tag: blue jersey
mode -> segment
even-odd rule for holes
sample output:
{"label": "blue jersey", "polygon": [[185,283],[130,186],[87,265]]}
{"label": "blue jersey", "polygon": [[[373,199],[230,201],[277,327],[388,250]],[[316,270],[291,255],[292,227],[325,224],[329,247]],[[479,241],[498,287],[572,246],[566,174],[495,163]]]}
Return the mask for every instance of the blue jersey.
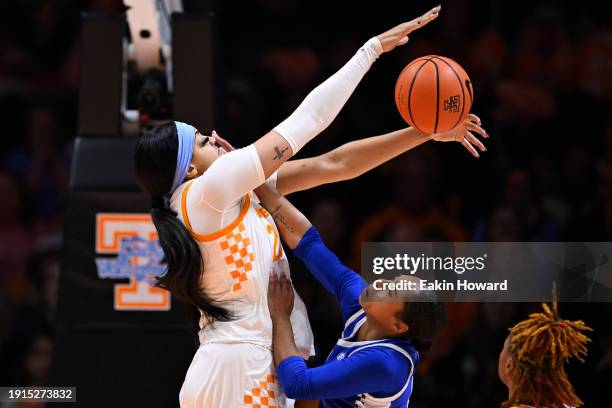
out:
{"label": "blue jersey", "polygon": [[277,368],[278,376],[287,396],[296,399],[320,400],[320,407],[347,407],[407,407],[412,390],[413,374],[419,359],[419,354],[408,340],[388,339],[369,341],[354,341],[359,329],[366,321],[365,313],[359,304],[359,297],[363,288],[368,285],[359,275],[343,264],[323,243],[315,228],[310,228],[299,243],[294,252],[307,266],[313,275],[329,290],[337,296],[340,302],[345,326],[341,337],[323,365],[312,369],[307,368],[303,359],[297,356],[290,357],[282,361]]}

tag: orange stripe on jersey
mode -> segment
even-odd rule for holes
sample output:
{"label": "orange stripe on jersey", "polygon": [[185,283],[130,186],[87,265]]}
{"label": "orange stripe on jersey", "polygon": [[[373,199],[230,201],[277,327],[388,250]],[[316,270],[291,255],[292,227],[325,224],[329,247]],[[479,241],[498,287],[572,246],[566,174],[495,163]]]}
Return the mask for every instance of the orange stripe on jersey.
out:
{"label": "orange stripe on jersey", "polygon": [[239,214],[234,221],[225,227],[213,233],[207,234],[197,234],[192,228],[187,213],[187,208],[186,204],[187,194],[194,180],[192,180],[185,186],[182,192],[181,203],[181,208],[183,220],[188,230],[194,238],[200,241],[212,241],[221,237],[229,233],[241,223],[247,212],[250,206],[250,193],[245,197],[245,201]]}
{"label": "orange stripe on jersey", "polygon": [[187,193],[191,186],[194,180],[190,180],[186,185],[182,193],[181,202],[181,207],[183,220],[189,232],[193,234],[193,231],[187,214],[186,203]]}

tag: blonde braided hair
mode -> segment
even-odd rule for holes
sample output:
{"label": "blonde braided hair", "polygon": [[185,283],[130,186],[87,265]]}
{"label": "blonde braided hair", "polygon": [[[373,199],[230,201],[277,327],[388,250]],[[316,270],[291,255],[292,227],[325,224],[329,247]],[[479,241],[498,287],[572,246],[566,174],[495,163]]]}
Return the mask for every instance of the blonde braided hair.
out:
{"label": "blonde braided hair", "polygon": [[584,363],[587,352],[587,345],[591,340],[582,332],[593,331],[582,320],[576,321],[563,320],[559,318],[556,297],[553,290],[553,302],[551,308],[546,304],[542,304],[543,312],[530,314],[529,319],[520,322],[510,329],[510,340],[512,354],[518,363],[518,386],[509,399],[502,404],[502,408],[508,408],[523,402],[529,402],[537,408],[544,407],[550,408],[579,407],[584,404],[575,393],[573,388],[567,377],[564,365],[570,358],[575,358]]}

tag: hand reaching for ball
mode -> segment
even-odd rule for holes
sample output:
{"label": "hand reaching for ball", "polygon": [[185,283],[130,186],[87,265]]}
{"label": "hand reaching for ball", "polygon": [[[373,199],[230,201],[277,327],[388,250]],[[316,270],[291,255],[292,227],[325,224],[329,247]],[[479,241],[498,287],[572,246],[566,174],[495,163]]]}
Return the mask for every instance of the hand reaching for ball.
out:
{"label": "hand reaching for ball", "polygon": [[475,157],[481,157],[474,145],[475,145],[483,152],[487,150],[484,145],[472,132],[478,133],[485,138],[489,137],[488,133],[481,127],[481,119],[476,115],[470,113],[458,126],[448,132],[431,134],[431,138],[436,141],[443,142],[459,142]]}
{"label": "hand reaching for ball", "polygon": [[408,41],[408,34],[426,25],[430,22],[437,18],[441,8],[440,4],[426,13],[419,17],[408,22],[403,23],[377,36],[382,45],[383,51],[388,52],[398,46],[406,44]]}

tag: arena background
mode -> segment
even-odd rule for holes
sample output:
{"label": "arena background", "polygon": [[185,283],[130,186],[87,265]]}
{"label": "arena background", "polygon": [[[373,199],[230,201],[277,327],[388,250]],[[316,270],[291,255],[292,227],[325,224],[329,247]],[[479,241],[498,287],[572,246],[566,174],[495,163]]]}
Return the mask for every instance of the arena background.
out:
{"label": "arena background", "polygon": [[[299,153],[299,158],[323,153],[348,141],[405,127],[393,103],[393,85],[403,66],[418,55],[435,54],[449,56],[464,66],[475,86],[475,102],[472,111],[478,114],[492,137],[486,141],[488,151],[479,159],[472,158],[459,144],[429,143],[360,178],[292,195],[291,200],[307,213],[330,247],[357,269],[360,241],[609,241],[612,236],[612,33],[609,16],[594,2],[517,2],[456,0],[445,2],[439,20],[411,36],[410,43],[379,60],[329,129]],[[2,124],[0,186],[0,385],[47,385],[55,346],[56,309],[71,154],[77,130],[80,18],[82,11],[113,14],[123,12],[121,1],[32,0],[0,3],[0,116]],[[282,120],[315,85],[339,68],[367,38],[407,18],[412,18],[434,5],[423,1],[402,2],[382,1],[373,2],[272,0],[211,2],[184,1],[188,12],[214,11],[217,31],[215,120],[210,127],[239,147],[253,141]],[[508,328],[540,305],[503,303],[497,304],[451,304],[448,330],[418,367],[411,407],[495,407],[508,396],[497,375],[497,360]],[[612,382],[612,304],[571,303],[560,305],[562,317],[585,320],[594,330],[586,364],[570,363],[569,376],[587,407],[612,407],[609,386]],[[306,272],[296,260],[290,260],[296,285],[307,306],[316,338],[318,357],[310,363],[320,364],[340,333],[340,316],[333,299]],[[139,390],[137,377],[129,387]]]}

